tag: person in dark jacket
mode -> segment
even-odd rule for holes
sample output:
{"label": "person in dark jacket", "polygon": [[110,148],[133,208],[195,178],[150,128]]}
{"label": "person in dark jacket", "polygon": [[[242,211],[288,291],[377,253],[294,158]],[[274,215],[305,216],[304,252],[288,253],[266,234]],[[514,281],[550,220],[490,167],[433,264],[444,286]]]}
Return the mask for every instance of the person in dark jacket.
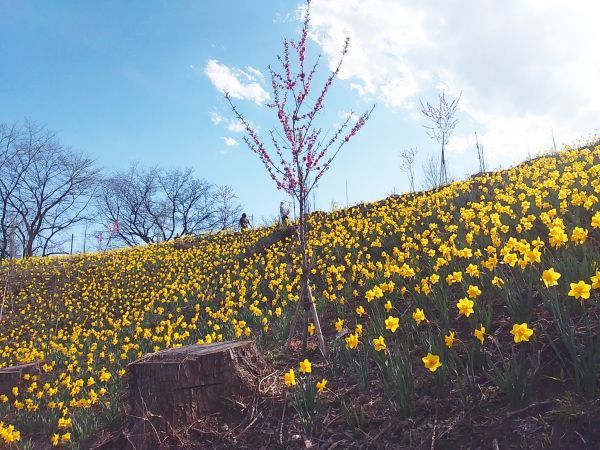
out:
{"label": "person in dark jacket", "polygon": [[242,213],[242,215],[240,219],[239,220],[240,229],[243,231],[248,229],[250,225],[250,222],[246,214],[247,213]]}

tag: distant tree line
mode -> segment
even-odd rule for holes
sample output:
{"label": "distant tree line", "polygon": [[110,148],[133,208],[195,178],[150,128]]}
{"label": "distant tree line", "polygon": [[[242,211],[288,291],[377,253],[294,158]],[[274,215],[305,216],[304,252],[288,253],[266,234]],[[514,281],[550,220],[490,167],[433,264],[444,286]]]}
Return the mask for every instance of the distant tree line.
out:
{"label": "distant tree line", "polygon": [[233,228],[242,209],[231,186],[218,186],[195,176],[192,168],[175,169],[147,168],[135,163],[127,169],[107,174],[90,158],[61,144],[55,133],[31,122],[20,124],[0,123],[0,258],[65,253],[71,239],[71,233],[81,234],[83,229],[94,229],[98,246],[134,245],[164,241],[186,234],[193,234]]}

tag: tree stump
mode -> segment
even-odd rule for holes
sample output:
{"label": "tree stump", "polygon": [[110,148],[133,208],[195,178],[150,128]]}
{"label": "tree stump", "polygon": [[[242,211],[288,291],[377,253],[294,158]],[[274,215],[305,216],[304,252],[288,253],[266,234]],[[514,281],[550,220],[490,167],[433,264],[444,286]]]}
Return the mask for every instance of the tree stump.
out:
{"label": "tree stump", "polygon": [[6,395],[10,397],[11,392],[13,387],[20,387],[23,382],[23,376],[27,374],[34,375],[41,375],[41,369],[42,361],[36,361],[32,362],[3,368],[0,368],[0,395]]}
{"label": "tree stump", "polygon": [[226,415],[237,412],[232,406],[236,403],[229,400],[238,396],[252,395],[257,388],[258,378],[264,366],[252,341],[232,341],[201,345],[192,345],[180,348],[164,350],[147,355],[127,366],[129,380],[128,403],[128,427],[127,438],[137,450],[159,448],[174,440],[179,441],[178,435],[181,430],[189,428],[210,414],[219,413]]}

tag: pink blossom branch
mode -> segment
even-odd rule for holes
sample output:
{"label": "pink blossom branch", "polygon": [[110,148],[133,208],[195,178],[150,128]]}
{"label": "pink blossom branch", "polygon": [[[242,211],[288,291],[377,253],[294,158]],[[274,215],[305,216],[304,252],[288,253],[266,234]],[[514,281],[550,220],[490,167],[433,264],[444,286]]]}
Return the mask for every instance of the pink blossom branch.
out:
{"label": "pink blossom branch", "polygon": [[[278,188],[304,202],[308,193],[313,189],[318,181],[329,168],[343,146],[360,131],[372,113],[373,108],[365,112],[357,121],[352,128],[348,130],[352,114],[346,119],[329,140],[325,137],[321,138],[322,128],[312,127],[315,118],[325,105],[325,100],[334,80],[338,76],[349,46],[349,38],[345,39],[339,60],[327,77],[315,100],[307,105],[316,72],[320,62],[320,54],[307,74],[306,69],[307,40],[310,22],[310,0],[308,0],[300,38],[297,42],[284,38],[282,55],[277,57],[282,69],[276,70],[269,66],[273,99],[267,106],[276,110],[279,126],[270,131],[273,158],[269,153],[250,124],[233,104],[231,97],[226,93],[226,97],[234,113],[246,129],[247,135],[244,140],[250,149],[259,156]],[[292,65],[292,59],[296,60]]]}

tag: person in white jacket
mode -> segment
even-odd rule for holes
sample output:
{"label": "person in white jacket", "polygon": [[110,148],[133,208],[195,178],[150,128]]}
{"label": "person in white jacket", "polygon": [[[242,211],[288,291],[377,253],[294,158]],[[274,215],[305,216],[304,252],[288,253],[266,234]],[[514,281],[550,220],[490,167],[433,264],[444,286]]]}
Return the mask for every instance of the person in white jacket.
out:
{"label": "person in white jacket", "polygon": [[289,219],[289,215],[290,211],[289,207],[286,203],[282,201],[280,204],[280,219],[282,224],[287,225]]}

